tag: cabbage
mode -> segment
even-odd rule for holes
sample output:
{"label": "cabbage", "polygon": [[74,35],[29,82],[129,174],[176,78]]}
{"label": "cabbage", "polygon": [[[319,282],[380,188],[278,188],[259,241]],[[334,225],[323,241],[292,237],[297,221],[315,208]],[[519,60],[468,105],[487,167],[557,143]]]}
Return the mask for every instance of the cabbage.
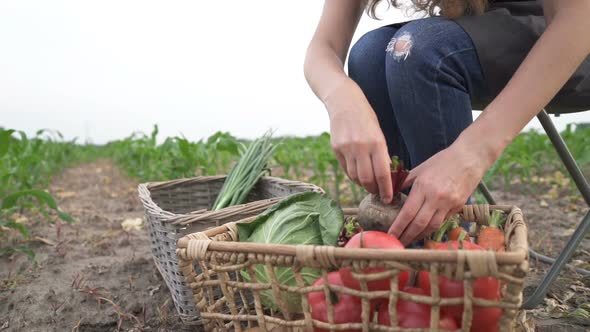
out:
{"label": "cabbage", "polygon": [[[246,242],[298,245],[302,244],[311,245],[321,245],[336,246],[344,221],[343,212],[336,202],[327,197],[315,192],[307,192],[289,195],[271,207],[249,223],[237,223],[239,241]],[[282,285],[297,286],[292,267],[276,267],[274,271],[277,279]],[[289,293],[281,292],[282,297],[288,305],[290,312],[301,312],[300,295],[295,293]],[[310,268],[302,268],[301,274],[306,284],[310,285],[321,276],[321,270]],[[262,304],[269,308],[278,309],[278,304],[272,294],[272,290],[265,290],[260,293]],[[255,266],[256,278],[258,283],[268,283],[271,279],[267,274],[265,266],[260,264]],[[246,281],[250,281],[249,273],[245,270],[240,273]]]}

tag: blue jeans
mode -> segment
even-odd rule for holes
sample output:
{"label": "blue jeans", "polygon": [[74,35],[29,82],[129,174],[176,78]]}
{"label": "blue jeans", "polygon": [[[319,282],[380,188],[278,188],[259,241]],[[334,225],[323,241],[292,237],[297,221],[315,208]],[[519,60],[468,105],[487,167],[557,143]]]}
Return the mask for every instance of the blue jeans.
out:
{"label": "blue jeans", "polygon": [[441,17],[432,17],[409,22],[399,29],[391,26],[386,26],[369,32],[360,38],[351,49],[348,62],[349,76],[360,86],[376,114],[385,137],[390,155],[397,155],[411,168],[417,166],[433,155],[449,146],[472,121],[472,99],[477,99],[484,90],[484,79],[475,48],[471,39],[457,23]]}

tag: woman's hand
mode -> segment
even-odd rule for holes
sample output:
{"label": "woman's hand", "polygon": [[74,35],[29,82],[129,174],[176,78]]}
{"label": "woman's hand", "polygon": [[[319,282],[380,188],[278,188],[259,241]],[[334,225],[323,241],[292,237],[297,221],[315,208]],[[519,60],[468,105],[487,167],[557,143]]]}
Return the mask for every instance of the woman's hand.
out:
{"label": "woman's hand", "polygon": [[397,237],[406,245],[422,238],[438,229],[444,220],[453,214],[461,210],[468,198],[473,192],[489,166],[486,158],[474,155],[469,148],[458,144],[453,144],[448,148],[436,154],[412,170],[406,181],[405,186],[413,185],[411,191],[398,216],[389,229],[389,233]]}
{"label": "woman's hand", "polygon": [[331,143],[334,151],[341,165],[350,179],[354,182],[361,185],[371,193],[379,194],[384,202],[389,203],[393,197],[390,170],[390,160],[384,136],[382,132],[375,114],[363,93],[356,83],[349,78],[345,78],[323,101],[330,115],[331,137]]}

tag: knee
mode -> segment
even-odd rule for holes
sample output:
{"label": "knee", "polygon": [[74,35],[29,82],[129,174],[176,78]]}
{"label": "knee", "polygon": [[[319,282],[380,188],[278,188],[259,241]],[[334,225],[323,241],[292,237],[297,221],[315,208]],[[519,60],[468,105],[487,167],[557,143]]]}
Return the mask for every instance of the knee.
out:
{"label": "knee", "polygon": [[391,27],[383,27],[368,32],[361,37],[350,49],[348,60],[348,70],[349,74],[353,79],[365,75],[371,75],[378,71],[384,70],[385,58],[385,49],[392,36],[396,30]]}
{"label": "knee", "polygon": [[457,29],[462,29],[457,24],[449,20],[437,17],[423,19],[410,22],[404,25],[391,39],[388,43],[386,49],[388,61],[394,64],[409,66],[417,66],[416,70],[429,68],[436,66],[437,62],[452,46],[451,40],[453,39]]}
{"label": "knee", "polygon": [[386,48],[386,51],[389,56],[396,61],[399,62],[405,61],[408,57],[413,47],[414,37],[411,32],[405,30],[393,37],[389,42]]}

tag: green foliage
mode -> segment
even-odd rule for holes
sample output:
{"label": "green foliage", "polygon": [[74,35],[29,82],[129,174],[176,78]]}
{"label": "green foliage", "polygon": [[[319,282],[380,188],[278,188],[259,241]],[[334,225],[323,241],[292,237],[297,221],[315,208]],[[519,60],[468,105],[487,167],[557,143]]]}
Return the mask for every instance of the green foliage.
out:
{"label": "green foliage", "polygon": [[[532,130],[521,134],[507,147],[500,158],[489,170],[484,179],[486,183],[490,183],[493,187],[501,178],[501,184],[506,190],[513,181],[530,182],[534,176],[541,176],[556,171],[566,172],[565,168],[561,162],[554,148],[544,132]],[[582,125],[578,126],[568,125],[561,134],[569,149],[578,164],[584,167],[590,164],[590,127]]]}
{"label": "green foliage", "polygon": [[[9,228],[27,238],[30,233],[26,226],[14,220],[14,213],[32,210],[51,218],[49,210],[64,221],[72,222],[71,217],[57,207],[56,201],[45,190],[53,176],[72,164],[100,158],[110,158],[129,174],[141,181],[159,181],[204,175],[227,174],[239,157],[240,147],[249,144],[225,132],[218,132],[207,138],[194,142],[182,136],[159,139],[159,128],[155,126],[150,134],[135,133],[126,138],[100,146],[88,144],[78,144],[76,140],[66,141],[58,131],[42,129],[30,138],[22,131],[0,128],[0,235]],[[325,189],[333,199],[345,206],[354,206],[363,198],[364,190],[347,179],[331,147],[329,134],[325,133],[314,137],[289,137],[273,138],[276,148],[269,164],[273,175],[313,183]],[[486,174],[485,181],[492,187],[504,186],[505,190],[515,182],[534,182],[534,178],[558,171],[566,173],[554,149],[544,133],[536,131],[529,131],[518,136]],[[571,151],[583,170],[590,170],[590,125],[568,125],[562,134]],[[0,249],[0,254],[10,252],[27,252],[25,247],[3,241],[4,249]],[[481,196],[475,196],[477,201],[481,200]]]}
{"label": "green foliage", "polygon": [[[343,213],[336,202],[319,193],[311,192],[304,192],[290,195],[257,217],[254,221],[237,225],[240,242],[305,245],[320,245],[335,246],[344,221]],[[292,269],[282,267],[275,269],[274,273],[278,281],[284,286],[296,286],[297,282]],[[296,312],[300,310],[300,296],[293,293],[282,292],[281,296],[291,311]],[[260,264],[253,266],[257,282],[269,282],[272,278],[272,274],[267,270],[265,265]],[[260,295],[263,303],[267,306],[273,308],[279,308],[274,293],[270,290],[263,290]],[[310,268],[303,268],[301,274],[305,283],[309,285],[321,275],[321,271]],[[252,277],[247,269],[240,272],[246,281],[251,281]]]}
{"label": "green foliage", "polygon": [[[156,125],[151,135],[136,133],[125,139],[108,144],[105,148],[118,164],[131,175],[143,181],[166,180],[203,175],[226,174],[238,157],[238,147],[247,142],[238,139],[227,133],[219,132],[206,139],[192,142],[183,137],[165,138],[161,144],[157,143],[158,129]],[[346,205],[357,205],[366,193],[363,188],[351,182],[344,173],[331,147],[329,133],[324,133],[318,136],[306,137],[287,137],[275,138],[277,146],[270,164],[272,175],[313,183],[325,189],[332,198]],[[503,185],[506,190],[514,181],[529,182],[534,177],[558,170],[566,172],[548,138],[543,132],[531,130],[521,134],[507,148],[499,159],[486,174],[485,181],[493,188]],[[561,133],[576,159],[582,166],[590,164],[590,126],[578,125],[570,125]]]}
{"label": "green foliage", "polygon": [[[46,130],[39,130],[34,137],[28,137],[24,132],[0,128],[0,236],[4,229],[13,229],[25,237],[29,236],[30,232],[26,225],[13,220],[13,214],[18,211],[29,210],[38,211],[42,214],[48,216],[46,209],[53,210],[60,219],[69,222],[73,222],[72,217],[59,209],[55,200],[48,192],[42,189],[48,186],[51,176],[58,172],[75,161],[87,160],[97,148],[89,145],[85,146],[76,145],[74,141],[64,141],[60,132]],[[15,252],[20,252],[32,257],[32,251],[23,246],[14,246],[10,245],[0,249],[0,255]]]}
{"label": "green foliage", "polygon": [[153,132],[149,135],[141,133],[135,133],[124,139],[109,143],[105,146],[106,154],[116,161],[128,174],[143,181],[156,181],[204,175],[213,175],[227,172],[232,164],[237,158],[239,141],[228,133],[218,132],[207,139],[196,142],[191,142],[183,137],[168,137],[161,144],[157,144],[158,127],[154,126]]}

